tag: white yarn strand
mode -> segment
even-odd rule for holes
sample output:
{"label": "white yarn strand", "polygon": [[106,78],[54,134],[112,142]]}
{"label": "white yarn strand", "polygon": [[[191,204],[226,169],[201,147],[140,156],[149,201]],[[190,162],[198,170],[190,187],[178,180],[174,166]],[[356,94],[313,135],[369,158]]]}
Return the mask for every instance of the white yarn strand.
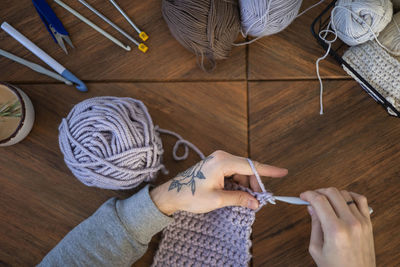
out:
{"label": "white yarn strand", "polygon": [[322,0],[313,5],[307,8],[296,16],[296,18],[297,18],[303,15],[309,11],[310,10],[324,2],[326,0]]}

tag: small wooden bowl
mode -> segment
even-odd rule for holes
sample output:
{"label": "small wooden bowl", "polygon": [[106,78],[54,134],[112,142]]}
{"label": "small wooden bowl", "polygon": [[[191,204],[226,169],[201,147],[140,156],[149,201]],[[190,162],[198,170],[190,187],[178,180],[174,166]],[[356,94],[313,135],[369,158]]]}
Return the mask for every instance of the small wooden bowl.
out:
{"label": "small wooden bowl", "polygon": [[[21,106],[21,115],[20,120],[17,126],[10,136],[5,137],[0,137],[0,147],[9,146],[13,145],[21,141],[28,135],[31,130],[33,126],[35,115],[33,106],[31,101],[27,95],[20,89],[16,87],[9,84],[0,82],[0,90],[8,90],[14,94],[17,98]],[[2,123],[0,117],[0,128]]]}

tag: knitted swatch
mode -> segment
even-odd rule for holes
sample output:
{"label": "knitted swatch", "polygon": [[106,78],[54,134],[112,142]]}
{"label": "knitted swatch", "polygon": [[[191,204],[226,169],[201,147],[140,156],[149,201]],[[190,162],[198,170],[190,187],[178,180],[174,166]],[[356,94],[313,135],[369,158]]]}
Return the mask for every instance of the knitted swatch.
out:
{"label": "knitted swatch", "polygon": [[[360,45],[350,47],[343,55],[343,59],[383,96],[389,102],[397,109],[400,110],[400,57],[396,57],[392,56],[388,53],[374,41],[369,41]],[[363,83],[343,65],[344,70],[358,82],[361,84]],[[395,115],[390,109],[387,110],[390,114]]]}
{"label": "knitted swatch", "polygon": [[[232,207],[223,208],[204,214],[196,214],[188,212],[176,212],[173,216],[175,221],[163,230],[163,237],[154,259],[153,266],[247,266],[251,258],[250,250],[251,244],[250,236],[255,218],[255,211],[242,207]],[[225,190],[240,190],[248,192],[257,198],[260,203],[260,208],[268,202],[273,202],[272,192],[260,193],[253,192],[249,189],[240,186],[228,179],[225,180]]]}

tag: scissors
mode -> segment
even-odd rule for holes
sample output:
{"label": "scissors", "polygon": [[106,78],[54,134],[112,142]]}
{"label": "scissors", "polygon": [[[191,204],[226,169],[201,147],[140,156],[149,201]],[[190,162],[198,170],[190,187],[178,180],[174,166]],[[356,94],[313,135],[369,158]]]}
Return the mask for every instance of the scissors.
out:
{"label": "scissors", "polygon": [[64,27],[62,23],[58,18],[52,9],[45,0],[32,0],[33,3],[41,19],[45,25],[50,34],[56,43],[63,49],[66,54],[68,54],[67,48],[64,43],[64,41],[69,44],[73,49],[74,47],[68,33]]}

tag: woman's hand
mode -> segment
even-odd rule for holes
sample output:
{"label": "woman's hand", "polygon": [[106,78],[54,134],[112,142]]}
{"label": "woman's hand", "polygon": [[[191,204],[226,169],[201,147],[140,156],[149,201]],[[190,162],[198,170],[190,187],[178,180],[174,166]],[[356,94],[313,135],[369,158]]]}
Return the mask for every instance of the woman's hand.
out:
{"label": "woman's hand", "polygon": [[304,200],[310,202],[308,209],[312,219],[312,226],[309,252],[318,266],[327,266],[332,267],[336,266],[359,267],[359,266],[368,267],[375,266],[375,254],[372,227],[367,199],[363,196],[355,193],[344,191],[339,191],[335,188],[329,188],[312,191],[307,191],[299,196]]}
{"label": "woman's hand", "polygon": [[[262,192],[249,164],[245,158],[234,156],[228,153],[221,151],[216,151],[208,157],[182,173],[178,174],[175,178],[157,187],[150,192],[151,197],[158,208],[165,214],[170,215],[176,211],[181,210],[196,213],[204,213],[227,206],[240,206],[247,207],[251,209],[257,209],[259,205],[258,201],[251,195],[246,192],[240,191],[228,191],[224,190],[224,178],[232,175],[234,181],[243,186],[248,187],[257,192]],[[255,162],[254,164],[260,176],[279,177],[284,177],[288,170]]]}

